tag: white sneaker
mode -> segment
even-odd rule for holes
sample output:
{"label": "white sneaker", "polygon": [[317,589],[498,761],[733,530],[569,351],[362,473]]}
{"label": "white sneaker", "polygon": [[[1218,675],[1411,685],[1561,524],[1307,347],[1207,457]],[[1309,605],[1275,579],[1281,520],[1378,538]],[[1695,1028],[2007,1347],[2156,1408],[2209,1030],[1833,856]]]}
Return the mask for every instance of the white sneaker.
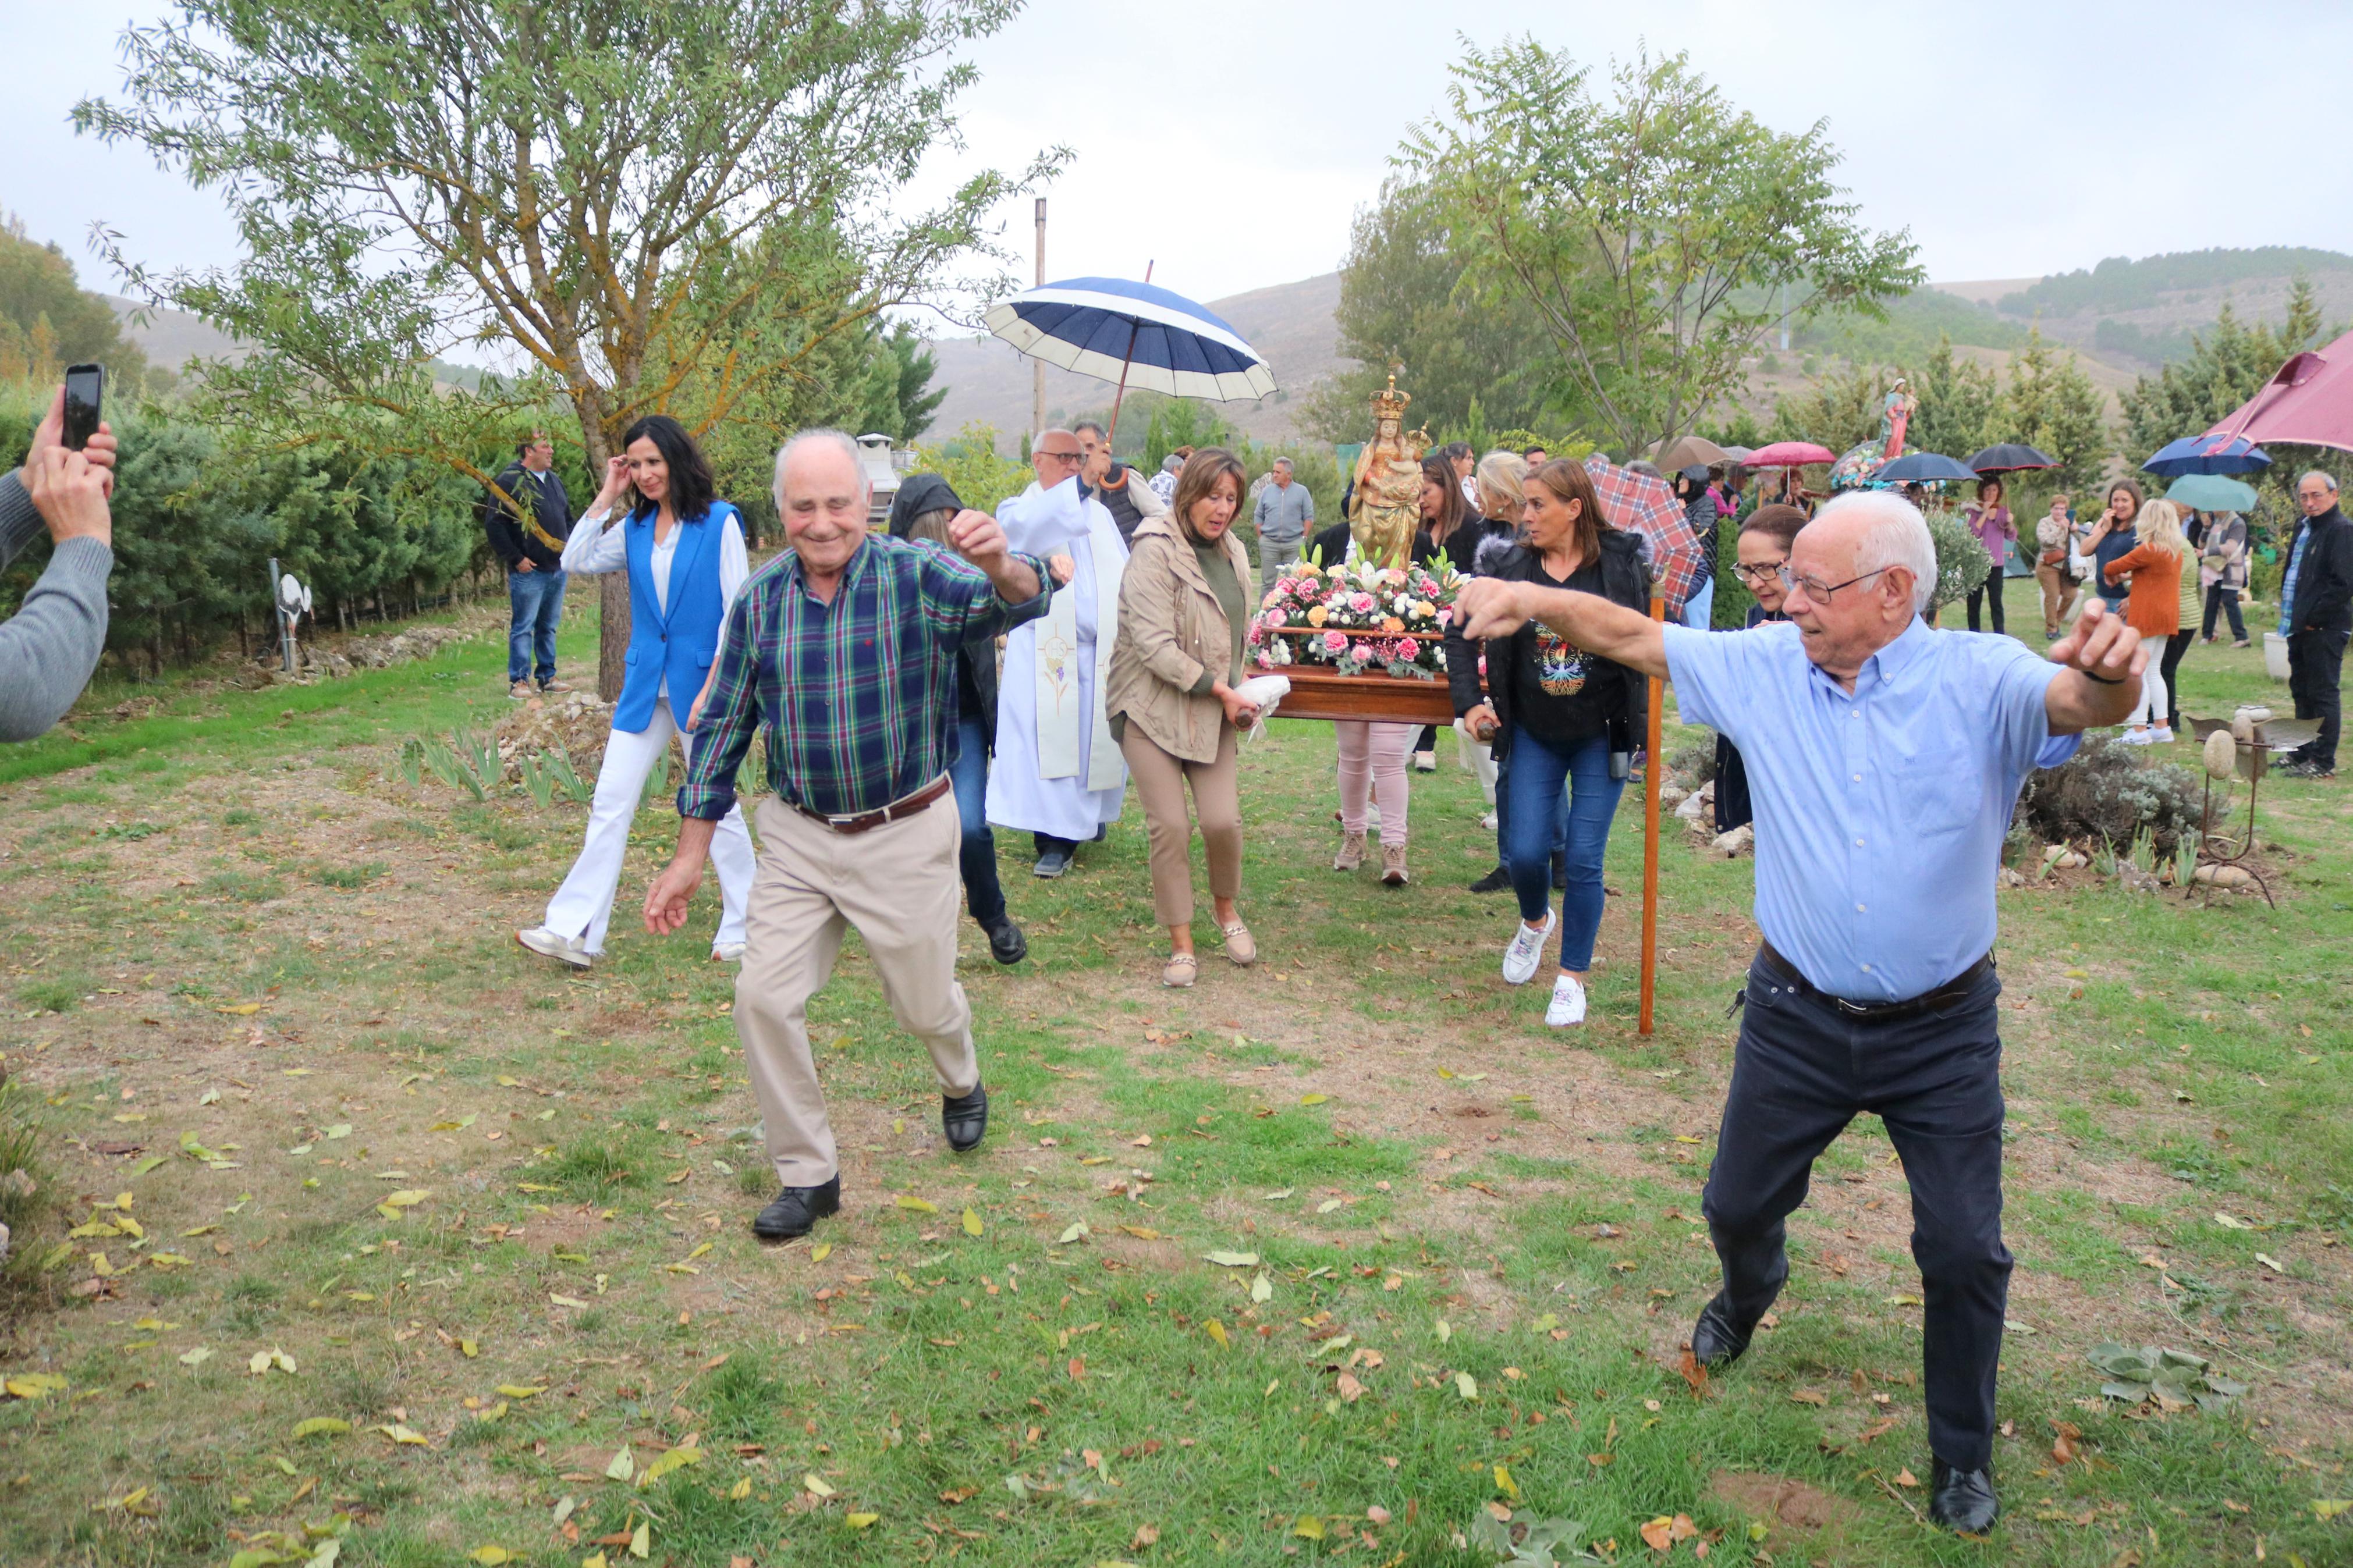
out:
{"label": "white sneaker", "polygon": [[1502,974],[1508,984],[1523,985],[1532,979],[1541,961],[1543,950],[1556,925],[1557,912],[1548,908],[1542,930],[1530,930],[1523,921],[1515,921],[1514,933],[1503,957]]}
{"label": "white sneaker", "polygon": [[2175,740],[2175,733],[2169,726],[2160,726],[2154,729],[2151,732],[2153,742],[2160,744],[2172,744]]}
{"label": "white sneaker", "polygon": [[1584,1020],[1587,1008],[1586,992],[1580,983],[1569,974],[1562,973],[1556,979],[1546,1016],[1546,1026],[1556,1028],[1576,1026]]}
{"label": "white sneaker", "polygon": [[1426,773],[1435,772],[1437,767],[1435,753],[1431,752],[1418,752],[1413,754],[1413,765],[1416,771]]}
{"label": "white sneaker", "polygon": [[732,963],[740,963],[744,959],[746,944],[742,942],[714,942],[711,955],[713,962]]}
{"label": "white sneaker", "polygon": [[2116,743],[2135,745],[2145,745],[2152,743],[2152,737],[2147,730],[2128,730],[2116,736],[2115,740]]}
{"label": "white sneaker", "polygon": [[543,925],[516,932],[516,939],[521,945],[534,952],[561,961],[575,968],[587,969],[593,961],[580,939],[565,937]]}
{"label": "white sneaker", "polygon": [[1481,826],[1483,830],[1491,832],[1496,831],[1499,826],[1498,814],[1491,809],[1481,818]]}

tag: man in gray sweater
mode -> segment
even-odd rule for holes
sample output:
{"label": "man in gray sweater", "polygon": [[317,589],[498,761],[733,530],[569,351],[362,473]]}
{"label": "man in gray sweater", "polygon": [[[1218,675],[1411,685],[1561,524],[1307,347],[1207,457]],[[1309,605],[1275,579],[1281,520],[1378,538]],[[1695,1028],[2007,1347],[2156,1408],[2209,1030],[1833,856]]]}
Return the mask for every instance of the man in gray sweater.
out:
{"label": "man in gray sweater", "polygon": [[80,451],[63,446],[63,390],[36,431],[24,468],[0,478],[0,569],[9,563],[45,524],[55,544],[50,564],[25,596],[16,615],[0,626],[0,741],[24,741],[41,735],[69,710],[88,681],[103,648],[108,621],[106,587],[112,565],[111,498],[117,443],[104,423]]}

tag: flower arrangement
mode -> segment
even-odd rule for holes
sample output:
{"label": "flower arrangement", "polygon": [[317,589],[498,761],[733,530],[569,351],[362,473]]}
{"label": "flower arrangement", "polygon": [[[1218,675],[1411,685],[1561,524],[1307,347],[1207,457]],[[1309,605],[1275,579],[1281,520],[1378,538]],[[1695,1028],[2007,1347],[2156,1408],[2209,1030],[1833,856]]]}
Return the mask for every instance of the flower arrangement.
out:
{"label": "flower arrangement", "polygon": [[1289,569],[1268,592],[1247,633],[1246,658],[1254,668],[1272,670],[1301,663],[1328,666],[1343,676],[1376,671],[1393,677],[1431,680],[1445,671],[1443,642],[1459,579],[1449,564],[1439,576],[1421,565],[1384,569],[1352,553],[1348,560],[1327,567],[1309,559]]}

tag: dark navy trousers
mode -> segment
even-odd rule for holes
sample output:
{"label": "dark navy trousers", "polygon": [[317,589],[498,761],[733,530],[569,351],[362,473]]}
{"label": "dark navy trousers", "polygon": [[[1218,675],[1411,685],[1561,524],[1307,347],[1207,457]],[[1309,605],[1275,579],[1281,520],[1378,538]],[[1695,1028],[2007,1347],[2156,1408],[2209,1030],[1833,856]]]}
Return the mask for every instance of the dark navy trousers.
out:
{"label": "dark navy trousers", "polygon": [[1922,1276],[1925,1310],[1924,1385],[1929,1444],[1935,1456],[1963,1470],[1988,1467],[1995,1425],[1996,1378],[2012,1260],[2001,1239],[2001,1131],[2005,1109],[1999,1082],[1998,978],[1990,970],[1954,1004],[1884,1023],[1851,1017],[1831,1001],[1793,989],[1790,973],[1761,952],[1749,972],[1730,1089],[1703,1206],[1722,1266],[1725,1293],[1736,1324],[1750,1331],[1773,1303],[1788,1277],[1785,1217],[1807,1197],[1812,1163],[1859,1112],[1880,1115],[1901,1160],[1913,1198],[1912,1252]]}

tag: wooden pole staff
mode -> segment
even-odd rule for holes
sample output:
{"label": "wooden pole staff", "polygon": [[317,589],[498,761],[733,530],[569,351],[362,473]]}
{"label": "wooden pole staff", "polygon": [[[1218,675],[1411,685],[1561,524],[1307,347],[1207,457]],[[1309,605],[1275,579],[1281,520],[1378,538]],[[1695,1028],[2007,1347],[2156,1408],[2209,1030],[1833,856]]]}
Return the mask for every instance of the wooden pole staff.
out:
{"label": "wooden pole staff", "polygon": [[[1132,321],[1129,342],[1110,418],[1110,427],[1105,436],[1105,447],[1114,447],[1117,426],[1129,368],[1132,363],[1134,346],[1139,324]],[[1149,260],[1144,280],[1149,284],[1155,262]]]}
{"label": "wooden pole staff", "polygon": [[[1656,676],[1649,679],[1646,730],[1644,866],[1638,1035],[1646,1038],[1652,1035],[1655,989],[1662,762],[1661,754],[1663,682]],[[1651,602],[1651,617],[1657,622],[1665,621],[1665,605],[1662,598],[1654,595]]]}

